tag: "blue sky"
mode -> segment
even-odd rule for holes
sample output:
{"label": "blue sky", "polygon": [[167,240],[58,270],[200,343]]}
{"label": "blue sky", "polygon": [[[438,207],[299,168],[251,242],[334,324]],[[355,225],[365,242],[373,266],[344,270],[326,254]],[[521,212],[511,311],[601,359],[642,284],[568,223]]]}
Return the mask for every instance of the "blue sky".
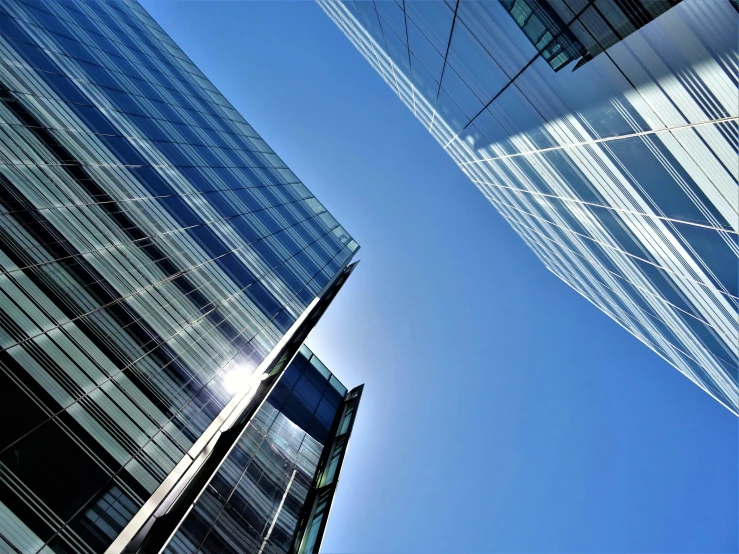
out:
{"label": "blue sky", "polygon": [[347,385],[367,384],[323,546],[325,553],[578,552],[736,552],[739,548],[737,419],[601,312],[548,272],[316,5],[311,2],[172,2],[143,0],[144,6],[274,149],[362,245],[359,267],[307,343]]}

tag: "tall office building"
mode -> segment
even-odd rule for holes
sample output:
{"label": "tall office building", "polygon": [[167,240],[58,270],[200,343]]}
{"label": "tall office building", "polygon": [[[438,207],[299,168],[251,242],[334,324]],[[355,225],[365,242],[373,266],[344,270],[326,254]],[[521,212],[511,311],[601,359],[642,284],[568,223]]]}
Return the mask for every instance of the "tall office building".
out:
{"label": "tall office building", "polygon": [[[0,5],[0,465],[0,552],[34,553],[154,552],[175,537],[171,549],[193,551],[197,526],[206,524],[205,512],[226,498],[233,518],[217,517],[203,545],[211,545],[224,532],[238,532],[259,544],[255,552],[287,552],[291,529],[301,532],[306,544],[320,535],[333,486],[322,451],[342,454],[346,436],[327,426],[334,413],[357,403],[319,364],[315,366],[324,380],[307,376],[306,363],[285,375],[302,379],[289,392],[280,378],[312,327],[350,275],[358,245],[149,15],[133,0],[1,0]],[[245,473],[231,494],[225,488],[231,472]],[[188,526],[177,532],[186,512],[192,513]],[[308,386],[323,387],[315,413],[315,391]],[[315,468],[326,482],[313,486]],[[302,501],[311,507],[307,514],[298,509]]]}
{"label": "tall office building", "polygon": [[553,272],[734,413],[739,413],[737,370],[739,354],[739,162],[739,99],[737,92],[739,5],[733,0],[537,0],[356,1],[318,0],[320,5],[540,259]]}

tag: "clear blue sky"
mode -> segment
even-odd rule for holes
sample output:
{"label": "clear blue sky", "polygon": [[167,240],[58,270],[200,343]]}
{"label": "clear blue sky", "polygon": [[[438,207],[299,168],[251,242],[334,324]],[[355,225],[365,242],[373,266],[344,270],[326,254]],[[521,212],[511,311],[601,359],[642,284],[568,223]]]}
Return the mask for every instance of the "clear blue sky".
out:
{"label": "clear blue sky", "polygon": [[323,546],[326,553],[606,552],[736,552],[739,548],[737,420],[729,412],[546,270],[317,6],[310,2],[171,2],[143,0],[143,4],[292,169],[361,243],[359,267],[309,340],[310,347],[348,385],[367,384]]}

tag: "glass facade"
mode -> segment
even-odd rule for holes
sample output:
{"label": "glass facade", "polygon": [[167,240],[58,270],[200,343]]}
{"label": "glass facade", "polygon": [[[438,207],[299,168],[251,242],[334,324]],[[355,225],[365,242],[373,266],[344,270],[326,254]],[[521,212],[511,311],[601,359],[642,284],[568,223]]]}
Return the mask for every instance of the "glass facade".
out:
{"label": "glass facade", "polygon": [[576,69],[630,34],[648,23],[682,0],[609,0],[570,2],[559,0],[499,0],[542,57],[557,72],[575,59],[579,59]]}
{"label": "glass facade", "polygon": [[739,143],[738,53],[739,9],[734,0],[533,0],[359,1],[317,0],[330,17],[543,262],[554,273],[733,412],[739,413],[737,370],[739,343],[739,166],[736,149]]}
{"label": "glass facade", "polygon": [[323,506],[316,517],[312,513],[315,490],[325,490],[327,484],[336,482],[344,449],[335,448],[336,441],[348,441],[362,387],[348,391],[307,347],[303,346],[284,372],[272,391],[246,427],[235,445],[166,548],[165,553],[179,554],[200,552],[204,554],[241,553],[247,552],[273,554],[317,552],[320,545],[318,530],[330,506],[330,501]]}
{"label": "glass facade", "polygon": [[226,408],[234,409],[255,370],[264,366],[297,326],[315,323],[315,304],[341,278],[359,246],[137,2],[129,0],[0,0],[0,392],[0,552],[104,552],[181,470],[203,453],[204,440],[217,430]]}

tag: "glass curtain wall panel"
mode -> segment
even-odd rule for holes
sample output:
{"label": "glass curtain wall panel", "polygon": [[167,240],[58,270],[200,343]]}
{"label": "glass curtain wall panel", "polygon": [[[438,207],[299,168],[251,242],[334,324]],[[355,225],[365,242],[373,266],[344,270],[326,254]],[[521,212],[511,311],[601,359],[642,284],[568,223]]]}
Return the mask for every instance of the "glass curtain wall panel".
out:
{"label": "glass curtain wall panel", "polygon": [[0,548],[3,552],[103,552],[234,396],[233,382],[251,374],[318,295],[344,269],[359,246],[137,2],[127,0],[0,0],[0,391]]}
{"label": "glass curtain wall panel", "polygon": [[683,0],[603,0],[593,1],[571,0],[499,0],[503,6],[541,55],[556,72],[575,59],[579,59],[576,69]]}
{"label": "glass curtain wall panel", "polygon": [[737,92],[739,10],[734,0],[534,0],[358,1],[318,0],[322,8],[549,269],[734,413],[739,413],[737,374],[739,339],[739,185],[739,98]]}
{"label": "glass curtain wall panel", "polygon": [[[201,553],[205,554],[246,553],[285,554],[299,551],[294,538],[300,529],[301,536],[313,520],[310,516],[315,490],[325,485],[319,478],[326,473],[324,466],[330,466],[330,484],[339,480],[337,464],[325,463],[337,449],[334,445],[338,440],[347,443],[356,412],[356,390],[348,391],[309,349],[303,346],[285,370],[275,387],[247,426],[236,444],[172,539],[165,551],[170,554]],[[314,541],[305,552],[317,552],[319,543]]]}
{"label": "glass curtain wall panel", "polygon": [[361,385],[347,392],[334,420],[333,428],[324,444],[322,453],[317,465],[312,486],[304,503],[292,541],[290,553],[295,554],[313,554],[319,552],[324,533],[326,528],[341,469],[348,447],[364,385]]}

